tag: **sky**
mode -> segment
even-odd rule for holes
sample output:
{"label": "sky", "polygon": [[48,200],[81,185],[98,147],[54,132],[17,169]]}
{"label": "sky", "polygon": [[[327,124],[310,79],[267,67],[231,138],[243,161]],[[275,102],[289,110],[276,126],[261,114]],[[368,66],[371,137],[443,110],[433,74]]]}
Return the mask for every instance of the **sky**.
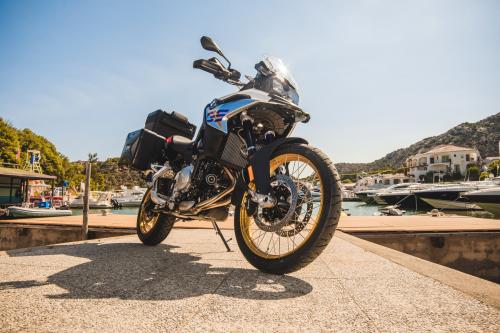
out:
{"label": "sky", "polygon": [[192,68],[192,60],[214,56],[200,47],[199,40],[202,35],[212,36],[238,70],[245,74],[255,75],[254,65],[268,54],[284,59],[299,85],[300,106],[311,115],[311,122],[297,125],[294,135],[306,138],[313,145],[322,149],[336,162],[368,162],[429,136],[437,135],[462,122],[474,122],[500,111],[500,1],[434,1],[351,1],[138,1],[81,0],[77,1],[0,1],[0,116],[19,128],[29,128],[53,142],[61,153],[73,160],[86,159],[88,152],[97,152],[100,159],[119,156],[127,133],[143,126],[147,114],[157,109],[174,110],[187,115],[193,123],[200,125],[204,106],[214,98],[234,92],[236,88],[215,79],[209,74]]}

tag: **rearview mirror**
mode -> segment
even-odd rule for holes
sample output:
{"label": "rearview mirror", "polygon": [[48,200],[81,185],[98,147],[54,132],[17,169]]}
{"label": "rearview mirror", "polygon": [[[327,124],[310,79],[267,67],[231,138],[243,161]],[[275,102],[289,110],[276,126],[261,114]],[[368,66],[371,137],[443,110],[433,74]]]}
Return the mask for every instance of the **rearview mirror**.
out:
{"label": "rearview mirror", "polygon": [[228,67],[230,70],[231,66],[231,63],[225,56],[218,46],[210,37],[204,36],[202,36],[200,41],[203,48],[206,50],[218,53],[221,56],[228,62]]}
{"label": "rearview mirror", "polygon": [[201,44],[204,49],[207,50],[215,52],[222,56],[222,52],[219,48],[217,44],[209,37],[205,36],[204,35],[201,39]]}

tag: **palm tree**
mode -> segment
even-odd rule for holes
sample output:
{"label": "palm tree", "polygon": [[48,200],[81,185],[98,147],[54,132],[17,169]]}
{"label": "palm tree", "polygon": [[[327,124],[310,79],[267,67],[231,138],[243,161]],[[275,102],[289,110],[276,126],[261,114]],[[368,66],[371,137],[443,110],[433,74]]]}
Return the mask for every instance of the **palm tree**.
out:
{"label": "palm tree", "polygon": [[89,153],[88,156],[88,160],[90,163],[94,163],[98,161],[97,153]]}

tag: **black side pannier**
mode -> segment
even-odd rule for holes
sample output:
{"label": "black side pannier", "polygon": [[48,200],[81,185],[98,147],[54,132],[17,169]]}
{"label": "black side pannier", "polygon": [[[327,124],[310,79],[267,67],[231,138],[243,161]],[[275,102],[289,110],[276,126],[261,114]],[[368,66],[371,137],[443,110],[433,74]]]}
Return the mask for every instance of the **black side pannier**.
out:
{"label": "black side pannier", "polygon": [[[128,134],[124,146],[119,163],[121,165],[126,165],[138,170],[146,170],[150,168],[151,163],[158,163],[163,164],[166,160],[163,152],[164,144],[163,140],[152,134],[141,129]],[[168,113],[162,110],[158,110],[149,114],[146,121],[145,128],[154,132],[164,137],[168,137],[174,135],[180,135],[192,139],[196,130],[196,126],[188,122],[186,117],[176,112]]]}

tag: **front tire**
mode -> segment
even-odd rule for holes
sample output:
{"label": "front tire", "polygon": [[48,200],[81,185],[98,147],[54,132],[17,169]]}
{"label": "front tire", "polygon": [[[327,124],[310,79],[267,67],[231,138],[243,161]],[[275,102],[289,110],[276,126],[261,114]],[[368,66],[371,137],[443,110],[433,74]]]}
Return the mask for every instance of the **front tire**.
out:
{"label": "front tire", "polygon": [[139,238],[143,244],[150,246],[155,246],[162,242],[169,234],[175,222],[175,217],[153,212],[150,210],[155,206],[151,199],[150,189],[145,193],[138,212],[136,230]]}
{"label": "front tire", "polygon": [[[235,233],[239,248],[245,257],[253,266],[262,271],[274,274],[283,274],[296,271],[306,266],[319,256],[329,243],[333,236],[341,214],[341,189],[339,176],[331,160],[320,150],[304,144],[289,144],[278,148],[271,157],[271,176],[286,169],[286,174],[295,184],[296,192],[301,192],[294,212],[294,218],[279,230],[270,230],[272,224],[264,225],[264,230],[259,226],[258,215],[249,216],[246,209],[247,193],[243,197],[241,203],[236,207],[234,221]],[[308,175],[301,173],[309,166],[312,171]],[[298,170],[294,177],[294,172],[289,170]],[[297,167],[290,164],[299,163]],[[302,168],[300,164],[307,165]]]}

